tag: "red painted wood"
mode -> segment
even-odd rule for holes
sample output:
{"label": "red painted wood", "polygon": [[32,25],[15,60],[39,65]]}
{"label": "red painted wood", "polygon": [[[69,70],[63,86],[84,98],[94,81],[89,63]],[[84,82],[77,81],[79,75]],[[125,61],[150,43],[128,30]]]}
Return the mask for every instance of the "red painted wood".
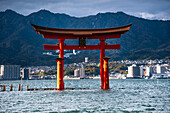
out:
{"label": "red painted wood", "polygon": [[[59,40],[59,44],[55,45],[42,45],[44,46],[44,50],[59,50],[59,57],[57,60],[57,66],[58,64],[57,71],[57,80],[58,78],[57,89],[59,90],[63,90],[64,88],[63,76],[64,60],[63,62],[64,56],[64,50],[74,50],[72,49],[79,50],[93,50],[100,49],[100,66],[101,84],[101,89],[109,89],[109,76],[108,65],[108,61],[107,57],[105,60],[105,49],[120,49],[120,44],[111,45],[107,45],[105,42],[106,39],[119,38],[121,37],[121,34],[123,34],[129,30],[131,25],[133,24],[131,24],[124,26],[112,28],[98,29],[66,29],[52,28],[34,25],[35,24],[31,24],[34,28],[35,32],[43,35],[44,38],[53,39],[57,39]],[[64,40],[67,39],[80,39],[78,38],[94,39],[98,39],[100,40],[100,44],[96,45],[88,45],[84,47],[80,47],[77,45],[68,45],[64,44]],[[96,32],[91,32],[91,31],[95,31]],[[110,32],[107,30],[111,30]],[[103,65],[104,63],[104,67]]]}
{"label": "red painted wood", "polygon": [[113,45],[105,45],[105,47],[103,48],[108,49],[120,49],[120,45],[122,44],[117,44]]}
{"label": "red painted wood", "polygon": [[63,60],[65,59],[61,58],[58,58],[56,59],[57,63],[57,90],[64,90],[64,86],[63,75],[63,66],[64,68]]}
{"label": "red painted wood", "polygon": [[64,90],[64,85],[63,76],[64,62],[64,40],[66,39],[62,40],[64,39],[59,39],[59,58],[55,60],[57,60],[57,72],[60,74],[57,74],[57,82],[60,82],[56,84],[59,86],[56,88],[59,90]]}
{"label": "red painted wood", "polygon": [[[101,45],[88,45],[85,47],[80,47],[77,45],[64,45],[63,49],[64,48],[66,50],[71,50],[75,49],[76,50],[92,50],[101,49]],[[59,48],[60,50],[59,45],[45,45],[44,43],[43,47],[44,45],[44,50],[59,50]],[[116,44],[114,45],[104,45],[104,49],[120,49],[120,44]]]}
{"label": "red painted wood", "polygon": [[104,34],[98,35],[93,34],[95,35],[80,35],[82,36],[77,35],[77,36],[69,34],[56,34],[41,32],[43,33],[39,33],[43,35],[43,38],[54,39],[78,39],[80,37],[85,37],[87,39],[106,39],[119,38],[122,36],[120,35],[124,33],[111,34],[107,34],[103,35]]}
{"label": "red painted wood", "polygon": [[104,59],[103,57],[104,64],[104,68],[103,66],[104,72],[104,76],[103,81],[104,79],[103,85],[103,89],[108,90],[106,89],[110,89],[109,84],[109,65],[108,60],[111,58],[106,57]]}
{"label": "red painted wood", "polygon": [[104,74],[103,63],[104,63],[103,59],[105,56],[105,49],[104,49],[106,45],[105,46],[105,41],[106,40],[102,39],[100,41],[100,47],[101,45],[100,50],[100,70],[101,84],[101,89],[103,89],[104,79]]}
{"label": "red painted wood", "polygon": [[59,50],[59,45],[47,45],[43,44],[44,48],[44,50]]}

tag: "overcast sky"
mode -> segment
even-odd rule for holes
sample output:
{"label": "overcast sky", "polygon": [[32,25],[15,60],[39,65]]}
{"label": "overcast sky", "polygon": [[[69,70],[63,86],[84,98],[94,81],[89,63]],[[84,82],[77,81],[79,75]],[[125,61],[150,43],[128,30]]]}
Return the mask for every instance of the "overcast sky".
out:
{"label": "overcast sky", "polygon": [[21,14],[25,15],[29,15],[30,13],[39,11],[41,9],[45,9],[50,11],[54,13],[64,13],[73,16],[79,17],[91,15],[94,15],[100,12],[100,13],[109,12],[115,12],[122,11],[128,14],[148,19],[153,19],[170,20],[170,0],[0,0],[0,11],[4,11],[7,9],[11,9]]}

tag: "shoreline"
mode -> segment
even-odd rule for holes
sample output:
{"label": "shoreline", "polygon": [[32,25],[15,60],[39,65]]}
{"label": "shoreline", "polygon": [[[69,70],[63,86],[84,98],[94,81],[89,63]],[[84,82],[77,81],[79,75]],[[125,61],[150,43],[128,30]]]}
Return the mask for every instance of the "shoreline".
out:
{"label": "shoreline", "polygon": [[[96,77],[82,78],[78,77],[76,78],[63,78],[63,80],[74,80],[87,79],[102,79],[100,77]],[[113,77],[109,77],[109,79],[142,79],[144,78],[119,78]],[[31,80],[58,80],[56,79],[28,79],[29,82]],[[3,80],[1,79],[0,81],[21,81],[21,80],[18,79],[19,80]],[[161,79],[170,79],[170,78],[158,78]],[[22,81],[26,81],[28,80],[22,80]],[[146,80],[148,80],[147,78]],[[144,79],[144,80],[145,80],[146,79]]]}

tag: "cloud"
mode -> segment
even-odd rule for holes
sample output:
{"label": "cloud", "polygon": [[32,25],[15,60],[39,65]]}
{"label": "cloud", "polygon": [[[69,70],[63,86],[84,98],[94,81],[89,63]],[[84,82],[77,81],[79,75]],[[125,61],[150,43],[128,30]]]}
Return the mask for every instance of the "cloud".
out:
{"label": "cloud", "polygon": [[138,14],[143,18],[147,19],[151,19],[155,18],[155,15],[153,14],[148,13],[144,12]]}
{"label": "cloud", "polygon": [[85,16],[92,15],[96,14],[100,12],[115,12],[122,11],[128,14],[129,14],[140,17],[150,19],[170,19],[170,0],[149,0],[145,1],[141,0],[0,0],[0,11],[4,11],[7,9],[11,9],[15,11],[24,15],[27,15],[33,12],[39,11],[41,9],[45,9],[50,11],[54,13],[64,13],[68,14],[72,16],[80,17]]}

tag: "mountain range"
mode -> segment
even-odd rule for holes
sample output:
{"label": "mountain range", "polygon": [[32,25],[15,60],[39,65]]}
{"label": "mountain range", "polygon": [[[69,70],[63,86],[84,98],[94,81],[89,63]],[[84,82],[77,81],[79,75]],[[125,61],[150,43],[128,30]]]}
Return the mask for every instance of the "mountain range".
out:
{"label": "mountain range", "polygon": [[[99,28],[105,28],[116,27],[126,25],[132,23],[130,30],[126,33],[122,35],[120,39],[112,39],[106,40],[107,43],[112,44],[121,44],[121,50],[110,50],[105,52],[107,56],[111,57],[111,60],[132,59],[130,60],[154,59],[161,59],[170,57],[170,20],[165,21],[159,20],[149,20],[129,15],[122,12],[113,13],[109,12],[105,13],[99,13],[95,15],[92,15],[84,17],[73,17],[65,14],[53,13],[47,10],[41,10],[37,12],[32,13],[26,16],[20,14],[12,10],[7,10],[0,13],[0,64],[16,64],[24,66],[39,65],[55,65],[56,63],[55,58],[57,57],[53,56],[43,55],[44,50],[43,49],[43,44],[54,44],[58,43],[58,40],[54,40],[46,39],[42,38],[42,36],[36,33],[33,28],[30,24],[31,23],[41,26],[51,27],[58,28],[71,28],[82,29],[86,28],[90,29]],[[82,62],[85,56],[92,60],[99,61],[99,55],[100,51],[90,51],[83,51],[76,56],[72,56],[65,59],[65,63]],[[78,44],[78,40],[66,40],[65,42],[68,44]],[[87,40],[86,43],[89,44],[97,44],[100,42],[97,40]]]}

